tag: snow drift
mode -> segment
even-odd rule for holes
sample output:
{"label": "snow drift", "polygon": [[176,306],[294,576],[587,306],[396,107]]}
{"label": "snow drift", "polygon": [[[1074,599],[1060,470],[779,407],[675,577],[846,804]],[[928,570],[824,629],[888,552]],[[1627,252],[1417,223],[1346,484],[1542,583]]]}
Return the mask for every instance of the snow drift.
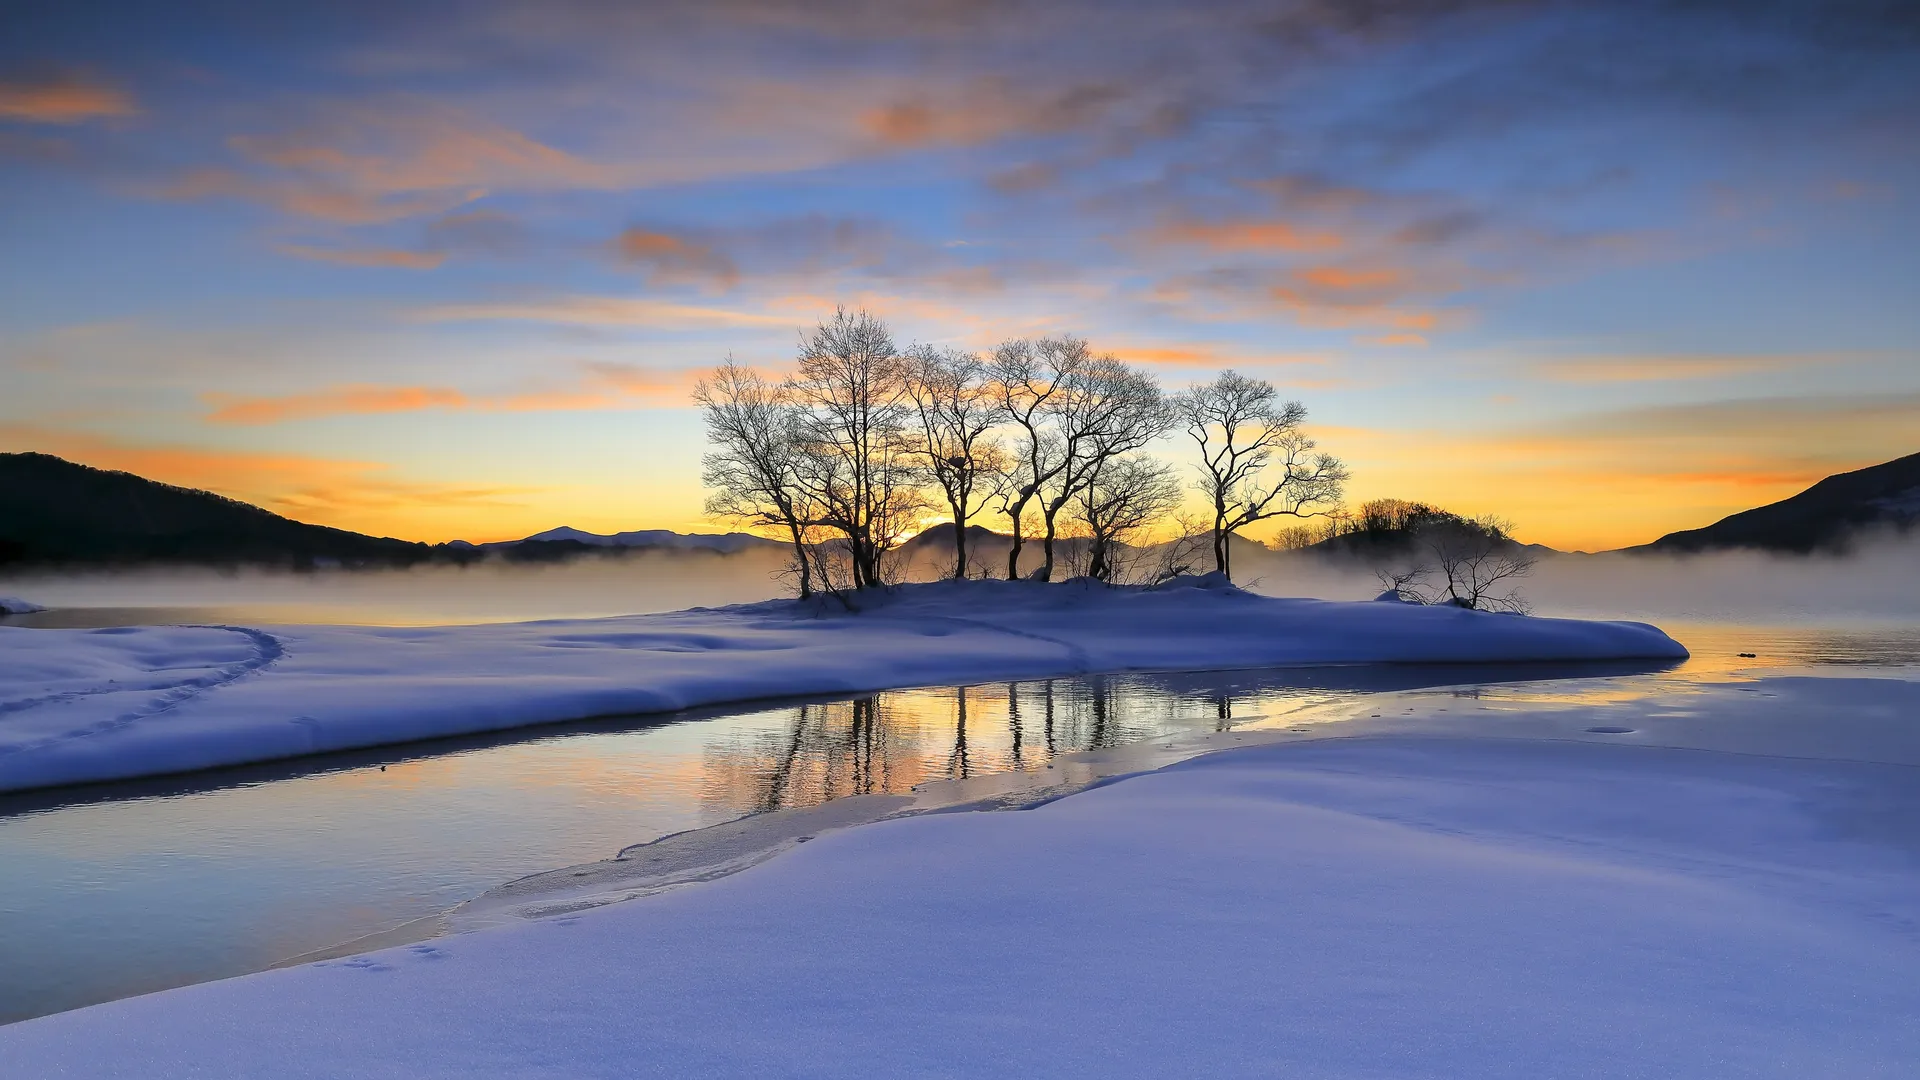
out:
{"label": "snow drift", "polygon": [[764,697],[852,693],[892,688],[1106,672],[1368,663],[1560,661],[1685,658],[1685,648],[1649,624],[1533,618],[1403,604],[1266,598],[1203,577],[1152,588],[1115,588],[1081,580],[1059,584],[989,581],[932,583],[861,598],[863,611],[843,611],[834,600],[788,601],[615,618],[454,627],[211,626],[52,630],[0,627],[0,791],[136,777],[596,716],[664,711]]}
{"label": "snow drift", "polygon": [[0,1056],[21,1076],[563,1077],[746,1076],[1525,1078],[1909,1077],[1920,1046],[1913,818],[1920,805],[1906,768],[1865,762],[1812,762],[1656,748],[1418,737],[1328,741],[1225,752],[1072,796],[1028,812],[923,815],[829,834],[743,874],[627,903],[122,1001],[0,1028]]}

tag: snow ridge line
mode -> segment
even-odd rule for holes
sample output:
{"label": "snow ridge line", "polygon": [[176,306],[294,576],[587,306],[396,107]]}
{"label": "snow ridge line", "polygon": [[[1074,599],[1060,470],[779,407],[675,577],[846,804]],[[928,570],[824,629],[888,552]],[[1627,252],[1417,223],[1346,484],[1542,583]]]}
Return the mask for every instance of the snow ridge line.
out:
{"label": "snow ridge line", "polygon": [[[275,636],[253,628],[236,626],[190,624],[189,628],[227,631],[249,638],[254,647],[254,654],[246,659],[192,679],[157,689],[160,695],[143,707],[114,718],[29,742],[0,747],[0,757],[43,749],[69,741],[122,729],[142,720],[171,711],[201,695],[259,672],[286,656],[285,644]],[[79,691],[20,702],[0,704],[0,713],[101,693],[118,692],[104,689]]]}
{"label": "snow ridge line", "polygon": [[[1092,658],[1083,647],[1069,641],[1033,632],[997,625],[984,620],[957,616],[937,616],[941,621],[957,623],[968,626],[1050,644],[1061,648],[1067,652],[1071,662],[1084,672],[1093,666]],[[915,616],[922,619],[926,616]]]}

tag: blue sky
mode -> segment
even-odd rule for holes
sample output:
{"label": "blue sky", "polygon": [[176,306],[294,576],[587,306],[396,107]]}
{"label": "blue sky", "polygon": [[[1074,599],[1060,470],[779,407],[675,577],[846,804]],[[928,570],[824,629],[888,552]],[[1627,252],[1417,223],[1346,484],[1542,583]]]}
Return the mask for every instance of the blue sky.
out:
{"label": "blue sky", "polygon": [[699,421],[684,399],[689,380],[727,355],[777,370],[800,330],[841,302],[875,309],[901,338],[983,349],[1011,335],[1075,332],[1182,385],[1229,366],[1272,379],[1308,404],[1321,443],[1352,463],[1354,498],[1391,495],[1513,517],[1526,538],[1587,549],[1636,542],[1788,494],[1823,475],[1920,450],[1920,213],[1920,15],[1901,3],[1514,2],[1074,3],[488,3],[410,4],[67,4],[11,12],[0,67],[0,450],[34,449],[222,491],[304,519],[426,540],[515,536],[563,522],[586,528],[699,527]]}

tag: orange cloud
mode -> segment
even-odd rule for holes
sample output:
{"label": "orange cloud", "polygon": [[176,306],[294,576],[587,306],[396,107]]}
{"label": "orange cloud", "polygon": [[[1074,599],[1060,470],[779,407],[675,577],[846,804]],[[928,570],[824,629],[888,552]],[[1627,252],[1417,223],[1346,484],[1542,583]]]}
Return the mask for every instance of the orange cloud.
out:
{"label": "orange cloud", "polygon": [[1149,366],[1216,368],[1260,368],[1285,365],[1324,364],[1326,358],[1312,355],[1282,355],[1252,356],[1227,354],[1210,345],[1134,347],[1127,346],[1106,350],[1126,362]]}
{"label": "orange cloud", "polygon": [[229,197],[264,203],[291,214],[357,224],[441,212],[490,192],[611,191],[817,167],[864,153],[846,102],[834,102],[841,115],[824,126],[814,114],[822,104],[788,82],[758,86],[730,85],[710,101],[650,104],[646,120],[617,133],[620,158],[567,150],[463,108],[418,98],[397,96],[309,105],[304,117],[278,130],[234,136],[227,142],[237,159],[233,166],[188,172],[161,193],[174,198]]}
{"label": "orange cloud", "polygon": [[239,397],[217,393],[205,394],[205,400],[215,408],[205,418],[213,424],[264,425],[342,415],[372,415],[423,411],[432,409],[524,412],[610,409],[686,404],[698,373],[690,371],[661,371],[630,365],[598,363],[586,365],[587,375],[578,386],[476,397],[450,387],[349,385],[308,393],[262,397]]}
{"label": "orange cloud", "polygon": [[1287,251],[1296,252],[1329,250],[1341,247],[1345,241],[1340,235],[1330,232],[1305,230],[1287,222],[1267,220],[1243,220],[1222,222],[1184,221],[1165,224],[1148,233],[1148,241],[1159,244],[1200,246],[1221,252]]}
{"label": "orange cloud", "polygon": [[1270,292],[1271,298],[1290,311],[1305,325],[1332,328],[1375,326],[1385,327],[1402,333],[1386,335],[1400,339],[1395,344],[1410,343],[1409,337],[1420,336],[1424,344],[1424,334],[1440,328],[1449,316],[1437,311],[1403,308],[1389,304],[1331,299],[1287,287],[1274,287]]}
{"label": "orange cloud", "polygon": [[1010,136],[1057,133],[1085,128],[1100,122],[1125,101],[1127,94],[1118,84],[1085,83],[1050,92],[1034,92],[1031,88],[1015,86],[1003,79],[983,79],[954,91],[941,103],[921,94],[860,112],[859,127],[869,139],[885,147],[903,149],[937,145],[975,145]]}
{"label": "orange cloud", "polygon": [[431,322],[481,321],[492,320],[542,322],[570,325],[684,330],[744,326],[793,327],[791,318],[709,307],[693,306],[639,298],[596,296],[574,296],[543,302],[447,305],[415,311],[415,318]]}
{"label": "orange cloud", "polygon": [[556,149],[509,128],[453,108],[411,103],[336,107],[306,129],[285,134],[237,136],[229,142],[241,155],[259,164],[328,180],[356,190],[372,192],[412,192],[471,187],[531,189],[575,188],[608,189],[623,186],[622,169]]}
{"label": "orange cloud", "polygon": [[739,271],[730,259],[710,246],[700,244],[669,234],[635,227],[623,231],[616,239],[616,248],[627,261],[646,266],[650,283],[681,283],[691,281],[711,282],[723,290],[732,288],[739,281]]}
{"label": "orange cloud", "polygon": [[131,97],[116,88],[74,76],[64,76],[38,81],[16,81],[0,82],[0,118],[37,123],[68,125],[98,118],[128,116],[138,112]]}
{"label": "orange cloud", "polygon": [[358,267],[399,268],[425,270],[437,268],[445,262],[446,256],[443,252],[425,252],[396,249],[362,248],[334,248],[287,244],[276,245],[276,250],[295,257]]}
{"label": "orange cloud", "polygon": [[226,197],[261,203],[295,215],[350,224],[369,224],[444,212],[496,190],[611,190],[641,180],[652,166],[605,164],[549,146],[514,130],[449,107],[406,101],[330,106],[318,112],[309,124],[285,133],[235,136],[227,143],[246,162],[243,168],[204,168],[185,173],[159,193],[164,197],[183,199]]}
{"label": "orange cloud", "polygon": [[207,417],[209,422],[247,425],[275,423],[340,414],[373,414],[416,411],[432,408],[462,408],[471,404],[466,396],[455,389],[431,387],[391,387],[352,385],[319,392],[273,397],[244,398],[218,393],[205,394],[206,400],[217,407]]}
{"label": "orange cloud", "polygon": [[1691,380],[1773,371],[1818,362],[1826,358],[1806,356],[1677,356],[1584,357],[1540,361],[1532,365],[1533,372],[1553,381],[1579,383],[1608,383]]}
{"label": "orange cloud", "polygon": [[1294,276],[1304,283],[1335,291],[1365,291],[1370,292],[1394,289],[1405,285],[1406,275],[1403,271],[1391,269],[1355,270],[1329,266],[1305,268],[1294,272]]}
{"label": "orange cloud", "polygon": [[362,191],[308,182],[262,179],[227,169],[211,168],[189,172],[159,191],[160,197],[185,200],[208,198],[234,198],[270,205],[287,213],[351,225],[378,224],[410,217],[444,212],[484,196],[483,188],[407,195]]}
{"label": "orange cloud", "polygon": [[1429,344],[1429,339],[1421,334],[1415,333],[1401,332],[1374,336],[1361,339],[1364,343],[1383,346],[1423,347]]}

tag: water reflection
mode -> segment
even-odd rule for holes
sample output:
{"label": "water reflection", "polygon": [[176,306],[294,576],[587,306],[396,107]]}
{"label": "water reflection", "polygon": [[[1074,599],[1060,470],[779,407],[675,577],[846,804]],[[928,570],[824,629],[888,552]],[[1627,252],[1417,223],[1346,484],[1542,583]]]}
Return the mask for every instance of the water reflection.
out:
{"label": "water reflection", "polygon": [[[512,877],[605,857],[631,844],[757,812],[807,806],[850,795],[902,793],[929,781],[1045,767],[1061,755],[1204,732],[1331,723],[1366,712],[1373,692],[1406,690],[1596,701],[1658,696],[1731,675],[1713,652],[1681,667],[1626,664],[1363,667],[1114,676],[992,683],[590,722],[343,754],[180,777],[0,799],[0,1022],[185,982],[232,975],[431,915]],[[1802,642],[1803,655],[1836,655],[1829,645]],[[1856,655],[1914,656],[1889,646]]]}
{"label": "water reflection", "polygon": [[[791,710],[785,730],[753,732],[748,738],[711,744],[705,757],[705,802],[719,808],[765,811],[812,805],[851,795],[904,792],[929,781],[1044,766],[1058,754],[1141,741],[1165,732],[1185,714],[1201,711],[1138,683],[1092,679],[1023,682],[885,693],[846,701],[799,705]],[[1229,699],[1218,694],[1221,710]]]}
{"label": "water reflection", "polygon": [[1059,755],[1109,748],[1171,736],[1269,723],[1334,722],[1352,711],[1328,707],[1370,693],[1451,685],[1466,679],[1502,678],[1530,682],[1648,674],[1675,666],[1612,663],[1568,665],[1366,667],[1112,676],[1011,682],[888,692],[840,701],[799,704],[784,711],[784,724],[711,740],[704,752],[702,802],[718,812],[737,814],[803,807],[853,795],[903,793],[927,782],[1044,767]]}

